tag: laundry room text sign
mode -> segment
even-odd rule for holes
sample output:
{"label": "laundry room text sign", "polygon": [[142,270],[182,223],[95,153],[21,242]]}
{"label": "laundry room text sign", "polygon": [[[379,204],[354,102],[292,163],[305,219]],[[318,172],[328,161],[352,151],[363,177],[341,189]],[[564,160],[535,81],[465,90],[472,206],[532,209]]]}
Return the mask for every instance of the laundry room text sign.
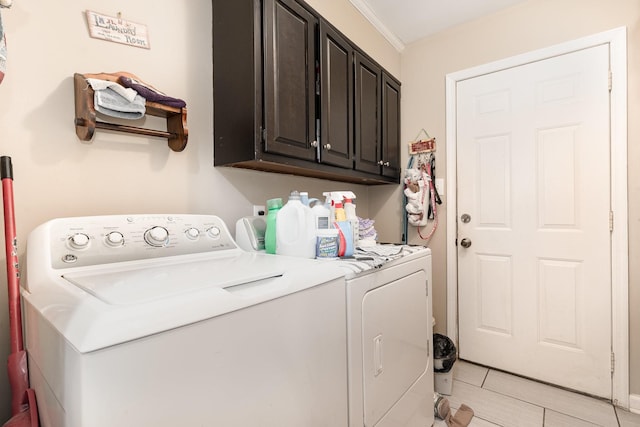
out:
{"label": "laundry room text sign", "polygon": [[87,10],[86,15],[90,36],[95,38],[142,48],[150,49],[148,35],[146,26],[141,24],[121,19],[120,13],[117,17],[112,17]]}

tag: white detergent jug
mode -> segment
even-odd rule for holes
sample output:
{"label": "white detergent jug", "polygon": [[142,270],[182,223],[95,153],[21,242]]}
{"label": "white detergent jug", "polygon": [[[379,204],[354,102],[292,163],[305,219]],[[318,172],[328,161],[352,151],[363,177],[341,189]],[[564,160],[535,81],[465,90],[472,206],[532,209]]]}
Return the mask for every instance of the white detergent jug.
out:
{"label": "white detergent jug", "polygon": [[309,207],[302,204],[298,191],[293,191],[290,195],[287,203],[278,211],[276,219],[276,254],[309,258],[315,258],[316,254],[316,233],[315,216]]}

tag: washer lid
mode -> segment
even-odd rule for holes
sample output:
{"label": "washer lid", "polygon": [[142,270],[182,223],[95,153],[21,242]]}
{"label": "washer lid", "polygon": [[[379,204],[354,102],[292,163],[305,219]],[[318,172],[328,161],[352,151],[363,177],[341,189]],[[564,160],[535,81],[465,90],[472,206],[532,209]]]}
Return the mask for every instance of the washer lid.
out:
{"label": "washer lid", "polygon": [[220,288],[224,289],[283,276],[286,268],[282,263],[271,262],[265,257],[255,257],[245,253],[238,256],[230,256],[193,262],[188,262],[166,265],[154,265],[121,270],[101,272],[89,271],[72,273],[63,275],[65,279],[104,302],[115,305],[139,304],[207,288]]}
{"label": "washer lid", "polygon": [[37,284],[32,291],[21,290],[26,305],[54,327],[67,341],[81,353],[87,353],[210,319],[311,288],[340,280],[344,284],[344,272],[334,264],[308,259],[236,251],[234,256],[188,256],[170,259],[138,261],[92,268],[83,268]]}

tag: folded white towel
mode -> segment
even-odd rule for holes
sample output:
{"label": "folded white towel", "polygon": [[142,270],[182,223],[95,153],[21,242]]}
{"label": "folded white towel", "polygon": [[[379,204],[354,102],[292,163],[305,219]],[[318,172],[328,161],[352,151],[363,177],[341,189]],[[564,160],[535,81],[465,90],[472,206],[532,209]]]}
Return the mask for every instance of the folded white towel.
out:
{"label": "folded white towel", "polygon": [[146,107],[145,108],[146,100],[137,94],[132,102],[123,97],[111,88],[107,88],[102,90],[96,90],[94,93],[94,108],[99,112],[114,117],[133,120],[141,118],[145,115]]}
{"label": "folded white towel", "polygon": [[126,88],[116,82],[105,80],[90,78],[87,79],[87,81],[95,91],[104,90],[108,88],[114,91],[130,102],[133,102],[135,98],[138,94],[135,90],[130,88]]}

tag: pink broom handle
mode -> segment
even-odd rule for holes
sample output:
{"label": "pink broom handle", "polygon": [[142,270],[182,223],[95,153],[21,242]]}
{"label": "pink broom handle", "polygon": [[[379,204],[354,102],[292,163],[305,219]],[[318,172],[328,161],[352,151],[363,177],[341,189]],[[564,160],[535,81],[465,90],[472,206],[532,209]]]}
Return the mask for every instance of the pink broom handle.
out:
{"label": "pink broom handle", "polygon": [[3,156],[0,159],[0,173],[2,184],[4,211],[5,239],[7,274],[9,303],[10,337],[10,345],[11,353],[16,353],[23,350],[22,323],[20,301],[19,278],[19,268],[13,196],[13,173],[11,157]]}

